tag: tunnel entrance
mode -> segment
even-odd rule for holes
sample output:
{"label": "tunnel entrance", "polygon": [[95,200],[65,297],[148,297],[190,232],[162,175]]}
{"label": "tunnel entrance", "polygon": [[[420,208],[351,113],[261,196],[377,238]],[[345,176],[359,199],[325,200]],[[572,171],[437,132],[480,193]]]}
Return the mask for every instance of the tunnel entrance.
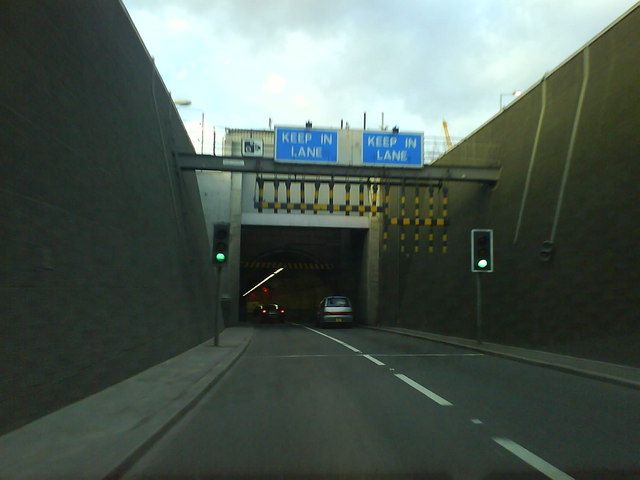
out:
{"label": "tunnel entrance", "polygon": [[[360,305],[360,290],[363,252],[366,230],[338,228],[257,226],[243,226],[241,236],[240,307],[240,321],[255,322],[260,320],[255,311],[256,305],[273,303],[284,306],[287,320],[306,323],[313,321],[316,306],[326,295],[344,295],[349,297],[354,305]],[[283,270],[251,292],[243,295],[279,268]]]}

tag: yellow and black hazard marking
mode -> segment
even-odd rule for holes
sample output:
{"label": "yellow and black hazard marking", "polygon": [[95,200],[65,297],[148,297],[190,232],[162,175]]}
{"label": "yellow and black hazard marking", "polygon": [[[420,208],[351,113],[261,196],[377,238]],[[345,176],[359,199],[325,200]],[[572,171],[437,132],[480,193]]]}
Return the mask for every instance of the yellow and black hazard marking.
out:
{"label": "yellow and black hazard marking", "polygon": [[420,226],[434,226],[443,227],[448,225],[448,218],[422,218],[400,217],[394,217],[389,219],[389,223],[392,225],[411,226],[409,225]]}
{"label": "yellow and black hazard marking", "polygon": [[[309,211],[316,215],[320,212],[327,214],[343,213],[347,216],[357,213],[360,217],[369,214],[372,218],[379,216],[382,233],[382,251],[387,253],[390,240],[402,252],[417,254],[423,251],[430,253],[438,252],[447,253],[448,249],[449,203],[449,188],[442,183],[422,183],[409,180],[395,181],[383,179],[360,179],[333,177],[308,179],[291,177],[283,178],[274,177],[268,178],[258,175],[256,180],[257,197],[254,193],[254,206],[258,212],[278,213],[280,211],[305,214]],[[397,189],[394,216],[391,215],[391,186]],[[279,190],[280,184],[284,182],[286,201],[282,201]],[[265,198],[265,182],[273,198]],[[313,190],[313,195],[310,199],[305,189]],[[343,204],[336,202],[336,199],[345,199]],[[357,203],[354,196],[357,185]],[[426,250],[423,246],[426,239]]]}
{"label": "yellow and black hazard marking", "polygon": [[409,219],[405,218],[406,212],[406,187],[404,183],[400,186],[400,215],[404,220],[400,223],[390,223],[393,225],[400,225],[400,252],[405,253],[406,248],[405,244],[406,238],[406,232],[404,227],[410,224]]}
{"label": "yellow and black hazard marking", "polygon": [[[307,210],[312,210],[316,212],[321,211],[326,211],[330,212],[332,207],[331,204],[302,203],[294,203],[288,204],[272,202],[263,202],[262,203],[254,202],[254,208],[261,210],[274,210],[281,209],[285,207],[290,208],[294,210],[303,212]],[[374,211],[379,212],[379,207],[368,205],[357,206],[359,205],[333,204],[333,212],[344,212],[346,213],[358,211],[362,213],[369,213]]]}
{"label": "yellow and black hazard marking", "polygon": [[276,269],[281,268],[293,270],[334,270],[334,264],[329,263],[307,262],[273,262],[251,261],[249,262],[241,262],[241,267],[245,269]]}
{"label": "yellow and black hazard marking", "polygon": [[447,253],[448,249],[448,229],[446,228],[448,224],[448,187],[444,186],[442,189],[442,199],[441,203],[442,207],[441,213],[444,221],[444,227],[442,231],[442,253]]}
{"label": "yellow and black hazard marking", "polygon": [[420,191],[419,186],[415,186],[414,201],[414,253],[419,253],[420,229]]}

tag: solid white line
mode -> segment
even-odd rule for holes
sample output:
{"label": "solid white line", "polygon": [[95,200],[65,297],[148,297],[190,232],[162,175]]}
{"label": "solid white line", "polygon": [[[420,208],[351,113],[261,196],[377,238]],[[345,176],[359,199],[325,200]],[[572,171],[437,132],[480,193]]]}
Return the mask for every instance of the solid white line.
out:
{"label": "solid white line", "polygon": [[323,333],[309,327],[302,325],[305,328],[318,334],[326,337],[336,342],[357,353],[362,353],[361,351],[354,347],[340,340]]}
{"label": "solid white line", "polygon": [[453,406],[450,402],[431,391],[414,381],[408,377],[402,374],[393,374],[398,378],[420,392],[435,402],[442,406]]}
{"label": "solid white line", "polygon": [[384,366],[385,364],[377,359],[367,354],[365,354],[362,356],[368,359],[377,365]]}
{"label": "solid white line", "polygon": [[506,438],[493,437],[493,440],[507,450],[552,480],[575,480],[571,476],[563,472],[523,447],[516,443]]}

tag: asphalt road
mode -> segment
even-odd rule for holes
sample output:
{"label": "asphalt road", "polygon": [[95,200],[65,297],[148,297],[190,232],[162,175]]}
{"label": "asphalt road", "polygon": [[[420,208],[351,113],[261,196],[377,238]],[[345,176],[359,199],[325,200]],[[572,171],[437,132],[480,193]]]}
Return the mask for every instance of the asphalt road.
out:
{"label": "asphalt road", "polygon": [[130,470],[126,477],[271,478],[384,478],[489,479],[580,478],[599,479],[640,478],[640,391],[424,340],[366,329],[318,329],[292,324],[259,326],[245,354],[205,398]]}

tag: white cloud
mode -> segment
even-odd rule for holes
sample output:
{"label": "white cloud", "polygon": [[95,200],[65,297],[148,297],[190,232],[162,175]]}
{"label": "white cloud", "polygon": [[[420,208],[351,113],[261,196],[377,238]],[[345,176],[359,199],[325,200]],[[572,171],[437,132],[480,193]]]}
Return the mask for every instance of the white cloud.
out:
{"label": "white cloud", "polygon": [[[178,97],[191,99],[194,107],[204,110],[211,125],[265,129],[271,116],[277,123],[302,124],[310,118],[315,125],[338,126],[342,118],[354,127],[362,125],[364,111],[368,112],[368,125],[379,125],[381,112],[385,111],[385,124],[441,136],[441,120],[446,117],[453,135],[465,136],[498,111],[500,93],[527,89],[627,9],[636,0],[451,0],[447,2],[428,0],[391,3],[381,0],[282,0],[264,3],[253,0],[165,0],[160,8],[152,0],[124,0],[170,90]],[[166,35],[170,28],[181,35]]]}
{"label": "white cloud", "polygon": [[177,18],[173,17],[174,18],[169,18],[167,22],[167,26],[170,31],[174,33],[179,33],[184,32],[190,30],[189,22],[181,18]]}
{"label": "white cloud", "polygon": [[265,80],[263,84],[263,89],[266,93],[271,94],[278,95],[282,93],[287,83],[287,79],[280,75],[271,72],[267,74],[267,75]]}

